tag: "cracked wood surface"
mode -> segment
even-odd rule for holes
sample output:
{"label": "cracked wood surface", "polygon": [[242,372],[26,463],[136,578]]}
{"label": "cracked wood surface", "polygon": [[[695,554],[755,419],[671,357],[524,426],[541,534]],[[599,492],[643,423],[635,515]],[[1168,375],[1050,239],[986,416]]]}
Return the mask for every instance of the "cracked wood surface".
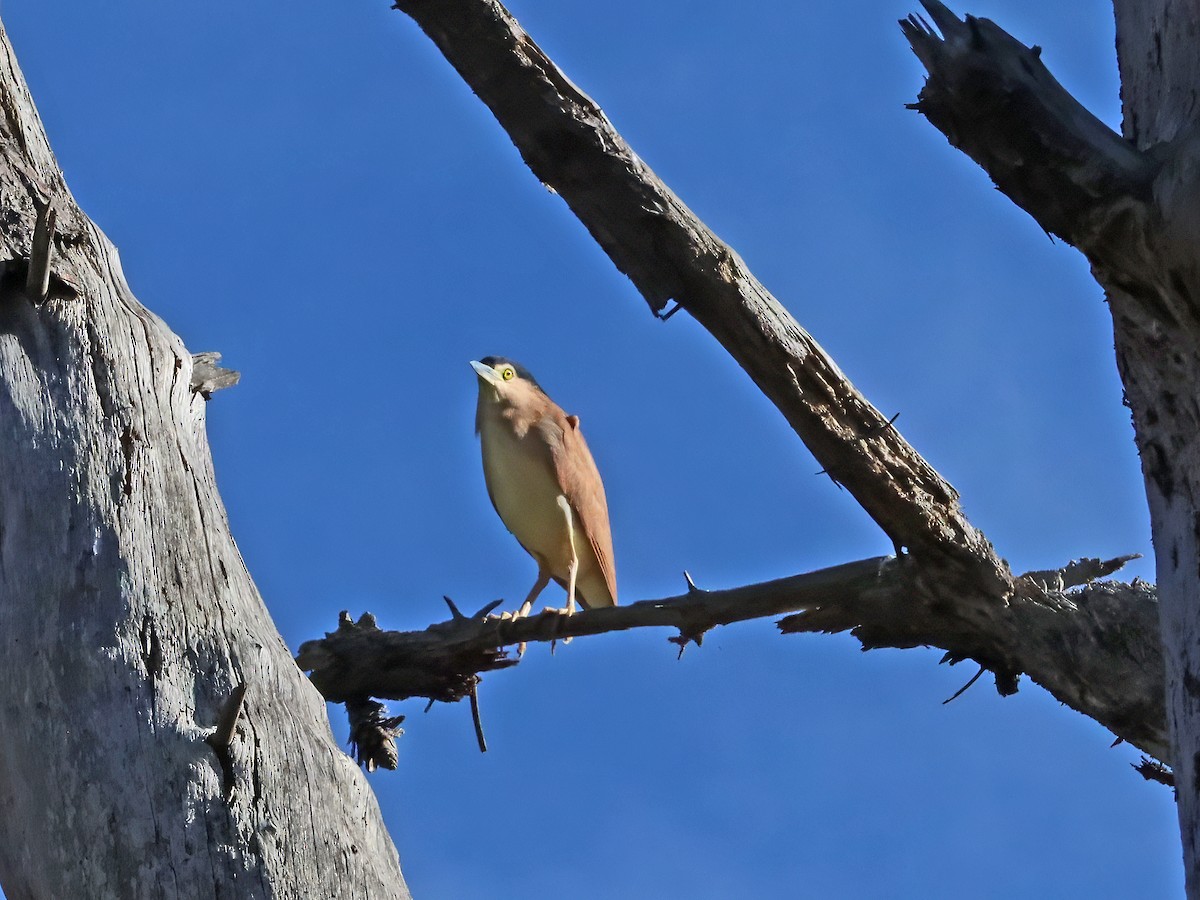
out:
{"label": "cracked wood surface", "polygon": [[[211,367],[196,391],[194,359],[170,330],[131,295],[112,245],[75,205],[58,169],[6,36],[0,31],[0,472],[0,705],[4,710],[0,743],[0,879],[7,897],[407,897],[396,854],[364,777],[333,741],[321,698],[293,664],[238,554],[217,492],[204,427],[204,388],[233,377]],[[37,209],[49,201],[57,214],[46,300],[25,293]],[[244,682],[246,700],[231,714],[231,697]],[[217,753],[208,741],[220,724],[227,711]]]}

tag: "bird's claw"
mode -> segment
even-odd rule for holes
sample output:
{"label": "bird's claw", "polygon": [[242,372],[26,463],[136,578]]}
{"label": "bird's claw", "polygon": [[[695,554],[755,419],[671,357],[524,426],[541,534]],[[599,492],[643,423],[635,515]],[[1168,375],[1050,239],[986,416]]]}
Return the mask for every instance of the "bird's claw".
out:
{"label": "bird's claw", "polygon": [[[572,617],[576,611],[573,604],[569,602],[567,607],[560,608],[548,607],[542,610],[541,615],[553,615],[559,617],[559,623],[561,626],[562,619]],[[551,642],[551,654],[554,655],[556,646],[560,640],[565,646],[573,640],[573,636],[566,636],[553,638]]]}

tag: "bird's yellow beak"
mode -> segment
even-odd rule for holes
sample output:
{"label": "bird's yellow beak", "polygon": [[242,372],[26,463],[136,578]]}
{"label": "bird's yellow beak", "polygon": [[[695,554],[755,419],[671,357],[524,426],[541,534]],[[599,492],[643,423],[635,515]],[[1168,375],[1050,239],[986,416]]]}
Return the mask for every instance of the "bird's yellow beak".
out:
{"label": "bird's yellow beak", "polygon": [[494,387],[499,387],[504,383],[498,372],[493,368],[481,362],[472,360],[470,364],[475,371],[480,381],[491,385]]}

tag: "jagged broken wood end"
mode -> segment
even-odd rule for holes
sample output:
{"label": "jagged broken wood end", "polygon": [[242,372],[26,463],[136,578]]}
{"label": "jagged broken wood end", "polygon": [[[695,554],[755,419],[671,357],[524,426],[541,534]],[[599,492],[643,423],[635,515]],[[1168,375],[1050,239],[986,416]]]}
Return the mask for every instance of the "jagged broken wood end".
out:
{"label": "jagged broken wood end", "polygon": [[206,400],[211,398],[212,393],[236,385],[240,380],[241,372],[216,365],[223,354],[210,351],[192,354],[193,369],[190,384],[193,392],[201,394]]}

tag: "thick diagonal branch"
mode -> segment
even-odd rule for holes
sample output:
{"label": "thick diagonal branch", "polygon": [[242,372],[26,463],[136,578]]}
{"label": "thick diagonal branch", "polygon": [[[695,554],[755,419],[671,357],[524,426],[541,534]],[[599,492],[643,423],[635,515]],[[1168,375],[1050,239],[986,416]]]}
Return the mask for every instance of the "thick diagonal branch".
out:
{"label": "thick diagonal branch", "polygon": [[783,632],[851,632],[866,648],[934,646],[945,650],[947,660],[975,659],[996,672],[1000,689],[1010,692],[1023,672],[1061,701],[1103,724],[1119,737],[1159,758],[1166,750],[1161,653],[1153,587],[1099,582],[1068,593],[1053,586],[1113,572],[1127,559],[1079,561],[1055,572],[1032,573],[1018,580],[1018,589],[1009,605],[989,604],[964,596],[959,604],[945,604],[941,590],[931,591],[918,564],[909,558],[874,558],[778,580],[726,590],[707,591],[691,588],[682,595],[564,616],[551,612],[516,621],[487,615],[457,616],[418,632],[381,631],[369,616],[354,624],[345,615],[338,630],[301,646],[297,661],[329,702],[347,702],[369,697],[396,699],[420,697],[450,702],[466,697],[477,674],[517,664],[502,648],[516,644],[645,627],[670,627],[681,632],[676,641],[697,640],[717,625],[791,613],[779,623]]}
{"label": "thick diagonal branch", "polygon": [[749,271],[738,255],[707,228],[626,143],[596,103],[572,83],[496,0],[398,0],[394,6],[413,18],[496,117],[536,176],[561,196],[621,271],[627,274],[657,314],[673,299],[711,332],[783,414],[829,475],[843,485],[892,539],[915,554],[952,559],[969,574],[979,595],[1003,596],[1010,588],[1008,572],[983,536],[966,521],[954,490],[855,388],[822,349]]}

